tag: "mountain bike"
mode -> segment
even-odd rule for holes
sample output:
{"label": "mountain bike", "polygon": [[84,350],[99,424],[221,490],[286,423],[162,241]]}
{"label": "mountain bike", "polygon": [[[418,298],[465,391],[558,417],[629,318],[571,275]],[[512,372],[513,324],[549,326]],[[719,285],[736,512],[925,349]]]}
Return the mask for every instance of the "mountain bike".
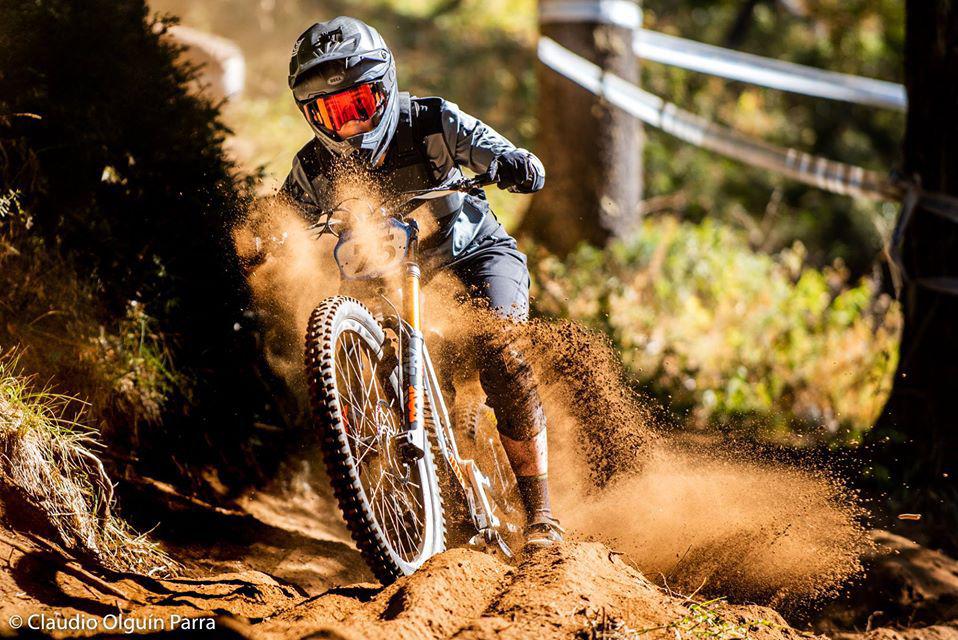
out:
{"label": "mountain bike", "polygon": [[[491,181],[484,175],[421,191],[407,192],[375,207],[352,198],[319,215],[310,227],[319,235],[330,234],[338,238],[333,252],[343,282],[363,283],[369,300],[339,295],[325,299],[312,311],[307,328],[305,359],[313,418],[334,492],[348,527],[366,563],[384,585],[415,571],[429,558],[445,549],[450,528],[471,532],[468,542],[509,556],[513,555],[506,539],[518,529],[502,519],[507,511],[511,472],[495,440],[476,426],[481,412],[457,410],[456,414],[469,417],[454,425],[424,336],[427,319],[423,317],[419,255],[419,227],[412,214],[431,199],[458,192],[476,194]],[[465,459],[456,443],[458,434],[469,440],[474,457]],[[399,300],[392,300],[386,283],[400,279]],[[457,508],[449,509],[443,500],[443,492]]]}

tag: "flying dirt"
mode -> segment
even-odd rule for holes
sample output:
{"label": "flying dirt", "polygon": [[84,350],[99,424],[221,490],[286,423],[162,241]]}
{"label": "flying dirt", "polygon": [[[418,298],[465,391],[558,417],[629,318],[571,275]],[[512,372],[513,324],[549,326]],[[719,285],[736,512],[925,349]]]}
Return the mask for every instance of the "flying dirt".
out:
{"label": "flying dirt", "polygon": [[[809,610],[862,571],[861,557],[873,544],[860,523],[861,511],[836,479],[820,472],[694,446],[664,428],[658,412],[629,388],[614,350],[605,339],[576,324],[538,320],[510,329],[509,344],[522,352],[536,370],[550,422],[551,469],[558,511],[569,529],[565,544],[520,556],[513,562],[468,548],[451,549],[428,560],[420,570],[384,588],[375,582],[346,530],[317,452],[307,447],[292,454],[270,485],[215,505],[154,480],[128,476],[117,488],[124,515],[140,530],[148,529],[179,566],[165,577],[87,569],[83,561],[62,548],[42,516],[15,495],[3,493],[1,543],[10,571],[0,572],[0,615],[94,616],[101,620],[118,610],[131,619],[207,618],[228,638],[602,638],[673,637],[789,639],[802,635],[766,604],[784,612]],[[301,335],[312,306],[338,288],[338,272],[331,260],[329,242],[315,241],[303,220],[277,202],[266,202],[235,235],[266,327],[262,345],[275,371],[294,390],[303,388]],[[448,280],[438,278],[423,292],[433,328],[448,340],[463,340],[489,323],[486,311],[449,303],[460,293]],[[133,629],[174,637],[183,630],[153,627]],[[70,637],[72,630],[47,629],[51,637]],[[102,629],[85,629],[80,635],[94,635]],[[475,372],[464,366],[465,383]]]}
{"label": "flying dirt", "polygon": [[[534,363],[550,424],[551,473],[559,512],[575,538],[596,540],[624,552],[626,560],[656,581],[687,592],[699,591],[790,608],[834,593],[861,569],[859,558],[869,547],[861,522],[862,512],[840,482],[829,474],[743,456],[690,448],[658,427],[658,413],[628,387],[618,357],[606,339],[573,323],[536,320],[510,329],[509,343]],[[278,374],[286,376],[291,387],[301,384],[302,353],[298,339],[314,304],[337,290],[338,274],[328,242],[314,240],[298,214],[274,201],[265,203],[237,235],[238,250],[248,255],[251,247],[270,248],[266,259],[251,271],[250,283],[274,322],[265,346]],[[451,303],[461,292],[451,278],[438,277],[424,289],[426,311],[432,329],[454,343],[464,344],[491,320],[483,310]]]}

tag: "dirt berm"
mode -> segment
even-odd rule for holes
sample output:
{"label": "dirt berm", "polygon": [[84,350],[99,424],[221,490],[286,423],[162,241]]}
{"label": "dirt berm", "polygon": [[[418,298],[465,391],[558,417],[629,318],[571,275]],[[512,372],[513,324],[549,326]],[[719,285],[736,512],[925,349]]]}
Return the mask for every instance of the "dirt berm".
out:
{"label": "dirt berm", "polygon": [[[369,583],[334,588],[311,598],[257,570],[190,579],[158,580],[130,575],[94,576],[55,546],[35,536],[22,536],[5,529],[0,536],[0,552],[10,564],[0,574],[0,613],[5,625],[12,615],[41,615],[106,620],[106,616],[123,612],[127,620],[174,620],[173,616],[214,615],[218,637],[374,639],[493,638],[591,638],[676,637],[676,630],[683,636],[771,639],[799,637],[773,610],[755,606],[731,606],[718,601],[707,603],[669,593],[651,584],[614,552],[598,543],[573,543],[527,556],[516,568],[482,552],[456,548],[432,559],[422,570],[385,588]],[[49,636],[122,636],[122,630],[100,631],[50,631]],[[184,629],[144,629],[153,637],[185,637]]]}
{"label": "dirt berm", "polygon": [[205,618],[217,625],[213,636],[234,638],[423,639],[578,639],[781,640],[830,637],[842,640],[952,640],[958,636],[958,562],[884,531],[871,532],[876,547],[866,560],[866,578],[849,588],[812,623],[823,637],[795,630],[774,610],[756,605],[733,605],[696,594],[679,594],[656,585],[631,566],[632,559],[595,542],[575,542],[527,555],[511,566],[496,557],[469,549],[454,549],[432,559],[420,571],[385,588],[370,582],[369,574],[338,520],[318,521],[311,508],[298,512],[295,501],[261,493],[230,509],[213,507],[155,483],[141,485],[141,501],[127,501],[164,518],[155,533],[184,567],[179,578],[167,579],[99,571],[64,551],[25,504],[0,496],[0,635],[16,635],[7,622],[14,616],[46,616],[46,620],[94,619],[99,626],[80,630],[48,629],[19,634],[31,637],[130,637],[122,628],[104,629],[108,616],[121,614],[131,631],[152,637],[186,637],[184,619]]}

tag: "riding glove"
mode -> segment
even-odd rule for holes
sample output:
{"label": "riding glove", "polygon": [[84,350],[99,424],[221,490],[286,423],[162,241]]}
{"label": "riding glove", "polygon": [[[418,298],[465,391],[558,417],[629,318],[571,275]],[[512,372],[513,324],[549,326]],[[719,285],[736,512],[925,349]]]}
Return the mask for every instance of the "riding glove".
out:
{"label": "riding glove", "polygon": [[545,176],[545,170],[540,160],[532,153],[524,149],[516,149],[499,154],[488,167],[488,174],[500,189],[506,189],[515,193],[532,193],[538,191],[544,186]]}

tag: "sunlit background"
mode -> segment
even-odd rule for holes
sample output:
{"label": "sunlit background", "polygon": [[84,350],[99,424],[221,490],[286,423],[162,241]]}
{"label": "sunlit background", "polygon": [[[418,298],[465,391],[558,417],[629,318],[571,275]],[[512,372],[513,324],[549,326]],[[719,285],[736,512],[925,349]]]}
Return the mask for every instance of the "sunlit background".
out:
{"label": "sunlit background", "polygon": [[[644,195],[648,214],[640,234],[605,251],[584,248],[567,260],[535,259],[539,311],[574,318],[609,333],[622,349],[624,361],[647,387],[697,423],[745,424],[781,436],[808,429],[856,439],[880,412],[894,367],[899,314],[880,278],[883,251],[896,211],[895,205],[831,195],[712,154],[646,128]],[[184,25],[231,39],[241,47],[247,66],[245,92],[224,106],[225,119],[235,132],[228,147],[248,172],[261,172],[260,194],[272,193],[288,172],[293,155],[312,135],[289,97],[285,74],[292,42],[308,25],[345,13],[376,25],[395,51],[401,88],[417,95],[441,95],[481,118],[520,145],[536,149],[536,2],[529,0],[312,1],[154,0],[153,9],[178,15]],[[835,71],[901,82],[904,9],[896,1],[708,2],[645,2],[644,27],[730,48]],[[653,63],[643,64],[642,83],[646,89],[693,112],[765,140],[880,171],[894,169],[904,120],[901,113],[771,90]],[[531,201],[490,190],[495,212],[508,228],[514,230]],[[570,141],[569,154],[588,141]]]}

